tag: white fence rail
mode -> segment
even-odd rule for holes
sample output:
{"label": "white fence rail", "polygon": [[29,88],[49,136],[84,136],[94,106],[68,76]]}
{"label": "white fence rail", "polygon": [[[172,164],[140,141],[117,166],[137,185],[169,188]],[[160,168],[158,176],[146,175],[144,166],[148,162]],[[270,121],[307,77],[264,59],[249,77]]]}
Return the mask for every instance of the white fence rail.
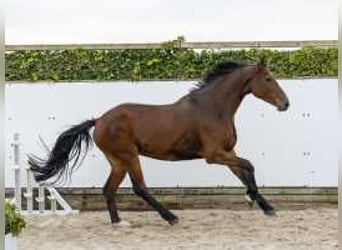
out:
{"label": "white fence rail", "polygon": [[[338,108],[337,103],[338,79],[312,79],[310,80],[281,80],[280,83],[288,94],[291,102],[291,108],[285,113],[277,112],[275,108],[251,96],[247,97],[238,111],[236,119],[238,134],[237,152],[242,156],[254,162],[258,185],[273,186],[337,186],[337,172],[338,168],[337,155],[338,150],[337,129]],[[14,187],[14,172],[10,167],[14,157],[9,145],[14,133],[20,133],[23,153],[20,158],[21,164],[26,164],[26,153],[45,154],[44,146],[40,145],[39,136],[41,136],[48,145],[52,145],[57,135],[69,126],[93,117],[97,117],[110,108],[120,103],[127,102],[150,103],[160,104],[172,102],[188,92],[193,86],[194,82],[168,82],[108,82],[98,83],[88,82],[72,83],[6,84],[6,187]],[[241,186],[240,181],[224,166],[208,165],[202,160],[174,162],[160,161],[142,157],[142,163],[147,183],[152,187],[199,186]],[[70,187],[102,187],[109,172],[108,164],[95,146],[71,180]],[[126,179],[122,186],[130,186],[130,182]]]}
{"label": "white fence rail", "polygon": [[[227,41],[207,42],[179,42],[179,47],[185,48],[200,49],[225,49],[270,48],[300,48],[305,46],[309,46],[328,47],[328,48],[337,47],[337,40],[299,40],[295,41],[233,41],[225,42]],[[56,50],[79,49],[97,49],[101,50],[122,49],[152,49],[161,48],[162,43],[112,43],[108,44],[53,44],[17,45],[5,45],[5,51],[30,50]]]}

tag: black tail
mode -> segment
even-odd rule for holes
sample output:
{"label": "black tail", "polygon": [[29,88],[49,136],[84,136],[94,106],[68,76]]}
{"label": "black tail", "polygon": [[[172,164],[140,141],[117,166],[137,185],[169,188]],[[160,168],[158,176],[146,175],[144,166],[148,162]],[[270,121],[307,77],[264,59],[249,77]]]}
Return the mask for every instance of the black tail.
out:
{"label": "black tail", "polygon": [[53,149],[49,153],[46,159],[43,159],[32,155],[28,156],[28,162],[37,182],[42,182],[47,180],[52,177],[56,177],[50,184],[54,184],[65,178],[65,179],[69,179],[71,175],[83,161],[84,156],[79,164],[76,163],[80,160],[80,158],[83,148],[83,142],[85,146],[85,150],[84,157],[92,142],[92,140],[89,131],[95,124],[95,120],[88,120],[80,124],[72,127],[61,134],[57,139]]}

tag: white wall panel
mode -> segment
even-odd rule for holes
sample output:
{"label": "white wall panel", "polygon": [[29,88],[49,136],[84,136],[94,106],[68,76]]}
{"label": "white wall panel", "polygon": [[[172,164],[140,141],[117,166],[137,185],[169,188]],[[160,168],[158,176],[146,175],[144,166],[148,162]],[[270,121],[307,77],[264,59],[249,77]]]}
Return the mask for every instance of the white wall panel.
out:
{"label": "white wall panel", "polygon": [[[312,79],[310,80],[281,80],[280,83],[287,93],[291,102],[291,108],[286,112],[279,112],[273,107],[250,95],[244,101],[237,114],[236,121],[238,133],[238,141],[237,150],[240,156],[249,159],[255,166],[258,185],[273,186],[337,186],[337,172],[338,168],[337,155],[337,116],[338,110],[337,103],[338,83],[337,79]],[[51,147],[57,135],[68,127],[89,118],[96,117],[115,105],[125,102],[160,104],[173,102],[188,92],[193,86],[194,82],[110,82],[103,83],[84,82],[80,83],[68,83],[6,84],[6,188],[14,185],[13,171],[10,167],[13,161],[10,143],[14,132],[20,133],[22,146],[22,164],[25,164],[25,153],[32,153],[40,155],[44,152],[37,136],[41,136]],[[175,162],[160,161],[142,157],[142,163],[146,180],[149,186],[214,186],[218,185],[239,186],[240,182],[226,167],[207,164],[202,160]],[[69,186],[78,187],[102,187],[109,172],[109,167],[98,149],[94,147],[79,170],[75,173]],[[122,186],[129,186],[130,182],[126,179]]]}

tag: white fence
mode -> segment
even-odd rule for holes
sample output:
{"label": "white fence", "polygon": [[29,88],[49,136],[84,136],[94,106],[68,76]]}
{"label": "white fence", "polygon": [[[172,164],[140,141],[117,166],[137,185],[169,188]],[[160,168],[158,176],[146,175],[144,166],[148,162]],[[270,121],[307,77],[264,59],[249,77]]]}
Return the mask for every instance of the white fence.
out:
{"label": "white fence", "polygon": [[[337,40],[317,40],[277,41],[247,41],[213,42],[185,42],[181,40],[178,40],[178,46],[182,48],[203,49],[235,49],[270,48],[286,48],[284,49],[293,48],[299,48],[307,46],[312,46],[329,48],[333,48],[337,47]],[[162,47],[162,43],[129,43],[115,44],[49,44],[27,45],[5,45],[5,51],[29,50],[54,50],[77,49],[102,49],[106,50],[115,49],[156,49]]]}
{"label": "white fence", "polygon": [[[337,104],[338,86],[338,79],[312,79],[310,80],[281,80],[280,83],[287,93],[291,102],[291,108],[286,112],[277,112],[275,108],[250,95],[244,101],[238,112],[236,119],[238,134],[237,150],[240,155],[252,161],[255,166],[258,184],[268,186],[337,186],[338,161],[337,157],[338,147],[337,130],[338,108]],[[172,102],[188,92],[193,86],[194,82],[106,82],[102,83],[83,82],[79,83],[62,83],[6,84],[6,187],[14,187],[14,172],[11,168],[13,157],[10,143],[14,133],[19,132],[24,153],[45,154],[45,148],[40,145],[39,135],[51,146],[57,135],[69,126],[99,115],[119,103],[128,102],[159,104]],[[238,179],[224,166],[208,165],[202,160],[174,162],[160,161],[142,157],[142,163],[147,184],[152,187],[199,186],[240,186]],[[74,175],[70,187],[102,187],[109,172],[108,164],[98,149],[94,147],[80,168]],[[127,178],[121,186],[131,186]],[[26,156],[21,155],[21,164],[25,164]]]}

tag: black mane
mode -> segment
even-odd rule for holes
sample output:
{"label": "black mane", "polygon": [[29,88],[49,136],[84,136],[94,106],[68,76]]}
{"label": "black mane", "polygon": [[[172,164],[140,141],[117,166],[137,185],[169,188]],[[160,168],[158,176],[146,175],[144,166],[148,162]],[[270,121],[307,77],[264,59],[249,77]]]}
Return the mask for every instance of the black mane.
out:
{"label": "black mane", "polygon": [[209,85],[214,82],[218,78],[224,75],[229,74],[238,69],[247,66],[247,64],[230,61],[222,61],[213,66],[204,76],[203,79],[196,84],[195,90],[201,89]]}

